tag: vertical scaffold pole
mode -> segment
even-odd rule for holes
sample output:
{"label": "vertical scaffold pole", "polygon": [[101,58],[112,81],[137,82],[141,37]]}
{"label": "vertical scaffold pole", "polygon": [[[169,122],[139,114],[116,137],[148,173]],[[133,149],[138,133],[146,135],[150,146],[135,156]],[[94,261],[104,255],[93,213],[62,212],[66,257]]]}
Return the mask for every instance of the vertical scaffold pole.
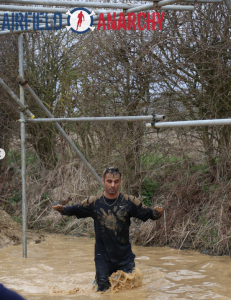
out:
{"label": "vertical scaffold pole", "polygon": [[[27,226],[26,195],[26,161],[25,140],[25,122],[21,122],[21,163],[22,185],[22,221],[23,243],[23,257],[27,259]],[[19,74],[24,77],[23,62],[23,33],[20,33],[18,37],[19,65]],[[24,95],[24,90],[22,86],[20,84],[20,101],[24,104],[25,104]],[[20,117],[23,121],[25,119],[24,112],[20,112]]]}

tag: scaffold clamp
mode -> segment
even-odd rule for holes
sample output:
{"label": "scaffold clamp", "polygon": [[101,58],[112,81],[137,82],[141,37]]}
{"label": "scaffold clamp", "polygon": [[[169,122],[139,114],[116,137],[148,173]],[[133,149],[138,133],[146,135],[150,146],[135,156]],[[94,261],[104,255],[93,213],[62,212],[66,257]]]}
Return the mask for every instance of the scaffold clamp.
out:
{"label": "scaffold clamp", "polygon": [[157,123],[165,120],[166,116],[164,115],[159,115],[155,114],[155,112],[152,113],[153,118],[151,123],[147,123],[146,126],[148,128],[156,128],[155,125]]}
{"label": "scaffold clamp", "polygon": [[29,83],[28,82],[27,80],[24,80],[22,83],[19,79],[19,83],[22,87],[23,86]]}
{"label": "scaffold clamp", "polygon": [[24,105],[24,107],[19,107],[20,112],[24,113],[29,107],[28,105]]}
{"label": "scaffold clamp", "polygon": [[21,123],[26,123],[27,121],[27,119],[19,119],[18,121]]}

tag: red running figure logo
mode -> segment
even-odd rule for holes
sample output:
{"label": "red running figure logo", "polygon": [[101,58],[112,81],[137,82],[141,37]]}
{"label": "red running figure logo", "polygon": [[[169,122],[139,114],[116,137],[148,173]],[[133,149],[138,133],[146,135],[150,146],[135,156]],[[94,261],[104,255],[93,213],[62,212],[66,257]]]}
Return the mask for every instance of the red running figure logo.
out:
{"label": "red running figure logo", "polygon": [[92,31],[96,28],[93,25],[93,17],[95,14],[95,13],[92,9],[92,12],[85,8],[76,8],[71,11],[70,13],[69,9],[66,14],[68,15],[67,20],[67,27],[66,25],[67,30],[71,30],[70,29],[74,32],[80,34],[82,34],[90,30]]}
{"label": "red running figure logo", "polygon": [[82,11],[78,14],[77,18],[78,20],[77,25],[77,29],[76,29],[78,32],[78,28],[81,27],[82,22],[85,21],[84,15]]}

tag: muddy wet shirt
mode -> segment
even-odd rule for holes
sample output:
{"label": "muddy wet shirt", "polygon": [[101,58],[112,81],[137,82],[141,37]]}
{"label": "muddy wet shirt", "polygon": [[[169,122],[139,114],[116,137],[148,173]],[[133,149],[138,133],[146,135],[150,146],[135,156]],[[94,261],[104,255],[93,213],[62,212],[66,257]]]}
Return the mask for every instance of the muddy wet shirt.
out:
{"label": "muddy wet shirt", "polygon": [[99,255],[103,255],[106,261],[110,261],[111,263],[120,265],[125,264],[127,261],[136,258],[131,249],[131,245],[129,241],[129,234],[130,218],[133,217],[137,218],[143,221],[147,221],[149,219],[156,220],[160,218],[159,214],[150,208],[146,206],[133,196],[122,193],[121,192],[116,202],[114,201],[117,199],[109,199],[103,196],[103,192],[95,196],[91,196],[79,204],[72,206],[66,206],[63,214],[70,216],[74,215],[78,218],[92,217],[94,219],[95,237],[96,241],[95,246],[95,256]]}

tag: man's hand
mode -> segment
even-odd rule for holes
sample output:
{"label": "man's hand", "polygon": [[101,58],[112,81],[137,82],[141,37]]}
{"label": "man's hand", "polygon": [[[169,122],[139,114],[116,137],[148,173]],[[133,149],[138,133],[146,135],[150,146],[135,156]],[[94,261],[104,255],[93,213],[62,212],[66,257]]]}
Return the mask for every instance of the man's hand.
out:
{"label": "man's hand", "polygon": [[161,216],[163,214],[164,208],[165,207],[156,206],[155,208],[154,206],[154,211],[160,214]]}
{"label": "man's hand", "polygon": [[64,211],[64,207],[60,204],[58,204],[51,207],[55,210],[56,210],[61,213]]}

